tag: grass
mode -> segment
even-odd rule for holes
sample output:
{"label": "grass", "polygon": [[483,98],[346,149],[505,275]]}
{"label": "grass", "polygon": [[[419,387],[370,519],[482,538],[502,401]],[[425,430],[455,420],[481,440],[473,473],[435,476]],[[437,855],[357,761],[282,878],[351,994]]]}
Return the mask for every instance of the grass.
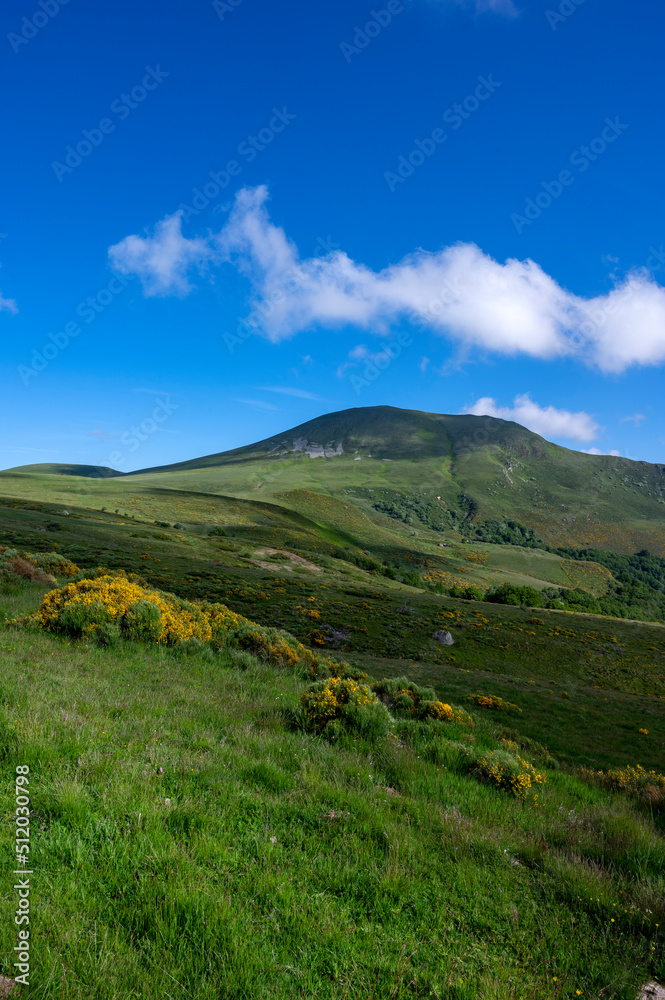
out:
{"label": "grass", "polygon": [[[656,816],[625,799],[583,783],[566,769],[550,770],[537,800],[517,800],[456,770],[446,755],[445,740],[470,738],[464,727],[430,728],[403,722],[394,736],[372,743],[346,736],[336,745],[293,729],[288,721],[304,685],[292,674],[267,667],[248,655],[230,652],[213,659],[129,643],[109,650],[5,626],[0,629],[3,815],[12,814],[15,764],[30,765],[33,964],[29,997],[274,998],[321,996],[335,1000],[423,997],[451,1000],[601,997],[635,1000],[641,983],[665,975],[663,952],[665,847]],[[23,582],[4,587],[3,606],[9,614],[33,610],[44,588]],[[7,874],[2,898],[1,953],[9,956],[15,942],[13,876]],[[494,746],[504,723],[476,710],[475,747]],[[446,672],[437,685],[450,701],[459,697]],[[509,725],[521,728],[532,707],[526,703]],[[3,847],[13,849],[11,824],[2,824]]]}

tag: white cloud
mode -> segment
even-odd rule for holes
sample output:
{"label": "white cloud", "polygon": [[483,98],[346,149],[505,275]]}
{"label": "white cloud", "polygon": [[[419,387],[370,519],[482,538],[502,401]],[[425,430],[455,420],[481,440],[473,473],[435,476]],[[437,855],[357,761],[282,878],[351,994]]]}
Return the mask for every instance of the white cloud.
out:
{"label": "white cloud", "polygon": [[493,398],[483,397],[471,406],[465,408],[463,412],[476,415],[487,415],[518,423],[550,440],[556,436],[578,441],[589,441],[597,437],[601,428],[590,415],[582,411],[574,413],[551,406],[542,407],[531,399],[527,393],[515,397],[513,407],[499,406]]}
{"label": "white cloud", "polygon": [[645,414],[638,413],[628,416],[621,418],[620,423],[633,422],[637,428],[641,422],[646,419]]}
{"label": "white cloud", "polygon": [[130,235],[109,249],[109,255],[112,266],[121,273],[136,275],[141,279],[146,295],[187,294],[192,288],[186,277],[188,269],[193,265],[201,267],[210,255],[206,239],[190,239],[183,237],[181,229],[181,211],[157,223],[154,236],[143,237],[136,235]]}
{"label": "white cloud", "polygon": [[473,244],[459,243],[435,252],[416,251],[377,273],[339,250],[303,260],[283,230],[272,223],[265,206],[268,195],[266,187],[241,189],[223,229],[216,235],[189,240],[182,235],[179,212],[158,224],[152,237],[129,236],[110,250],[111,262],[122,271],[140,276],[147,295],[184,294],[190,287],[186,277],[191,266],[230,263],[251,282],[252,296],[248,325],[275,342],[316,326],[332,328],[350,325],[382,334],[403,319],[450,338],[466,349],[474,348],[506,356],[523,355],[543,359],[574,357],[607,373],[619,373],[633,365],[653,365],[665,362],[665,290],[645,272],[632,272],[608,294],[585,300],[563,288],[534,261],[509,259],[501,265]]}
{"label": "white cloud", "polygon": [[320,401],[322,398],[306,391],[294,388],[282,387],[258,387],[263,391],[278,393],[313,401]]}
{"label": "white cloud", "polygon": [[583,453],[599,456],[603,455],[607,455],[615,457],[621,457],[621,454],[619,450],[603,451],[594,447],[588,449],[582,449]]}
{"label": "white cloud", "polygon": [[18,307],[16,302],[14,299],[10,299],[4,298],[0,291],[0,312],[5,311],[9,312],[15,316],[18,312]]}
{"label": "white cloud", "polygon": [[253,399],[236,399],[233,401],[261,410],[277,411],[279,408],[272,404],[264,401]]}

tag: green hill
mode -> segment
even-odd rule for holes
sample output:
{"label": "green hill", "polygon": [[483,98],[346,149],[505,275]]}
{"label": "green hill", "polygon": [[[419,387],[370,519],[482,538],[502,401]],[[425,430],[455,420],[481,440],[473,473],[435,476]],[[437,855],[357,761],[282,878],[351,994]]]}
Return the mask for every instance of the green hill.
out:
{"label": "green hill", "polygon": [[525,525],[551,546],[599,547],[626,554],[645,548],[665,556],[665,466],[608,456],[594,456],[557,446],[515,423],[489,417],[441,415],[381,406],[346,410],[322,416],[255,444],[182,463],[130,473],[128,478],[183,489],[256,498],[301,489],[342,497],[373,515],[379,502],[403,505],[407,500],[430,501],[426,517],[415,516],[423,527],[438,530],[458,527],[461,522],[511,519]]}
{"label": "green hill", "polygon": [[125,474],[107,467],[85,465],[54,463],[44,463],[15,467],[3,471],[2,475],[15,474],[40,474],[74,476],[93,478],[105,478],[118,477]]}

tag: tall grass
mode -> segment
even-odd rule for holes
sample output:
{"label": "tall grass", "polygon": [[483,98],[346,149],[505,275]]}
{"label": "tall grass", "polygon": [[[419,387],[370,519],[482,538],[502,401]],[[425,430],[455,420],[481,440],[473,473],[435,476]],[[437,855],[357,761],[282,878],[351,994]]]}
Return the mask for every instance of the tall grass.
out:
{"label": "tall grass", "polygon": [[[130,643],[108,649],[0,627],[1,835],[5,858],[12,862],[13,769],[29,764],[32,817],[32,985],[20,995],[37,998],[262,998],[318,997],[343,1000],[425,997],[453,1000],[601,997],[635,1000],[641,982],[664,976],[665,844],[649,812],[563,771],[551,770],[537,800],[517,800],[458,771],[441,738],[419,725],[401,722],[394,735],[371,742],[349,736],[330,742],[292,728],[290,721],[304,683],[241,652],[213,659]],[[15,937],[13,877],[7,864],[0,910],[1,972],[10,976]],[[3,611],[32,610],[40,590],[24,580],[0,596]],[[451,724],[449,738],[491,745],[496,722],[478,721],[474,734]]]}

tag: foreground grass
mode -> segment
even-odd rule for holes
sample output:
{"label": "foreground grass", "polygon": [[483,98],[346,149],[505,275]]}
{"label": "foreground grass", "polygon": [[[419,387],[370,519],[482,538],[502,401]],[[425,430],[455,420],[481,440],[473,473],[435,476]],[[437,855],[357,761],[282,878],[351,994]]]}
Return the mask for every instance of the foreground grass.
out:
{"label": "foreground grass", "polygon": [[[443,741],[408,723],[382,742],[369,744],[348,737],[340,746],[288,728],[303,682],[242,654],[209,659],[130,644],[107,650],[4,627],[0,631],[2,815],[12,817],[14,766],[30,765],[32,854],[32,986],[21,995],[38,998],[253,998],[320,997],[340,1000],[427,997],[451,1000],[601,997],[635,1000],[641,982],[665,975],[663,948],[665,844],[649,814],[559,771],[550,771],[537,803],[516,800],[449,769]],[[2,973],[11,974],[15,877],[6,872],[0,926]],[[17,611],[35,605],[39,590],[27,585],[3,599]],[[3,856],[13,861],[13,826],[2,823]],[[479,745],[491,739],[491,725],[479,721],[475,734]],[[467,730],[450,727],[449,738],[463,739]]]}

